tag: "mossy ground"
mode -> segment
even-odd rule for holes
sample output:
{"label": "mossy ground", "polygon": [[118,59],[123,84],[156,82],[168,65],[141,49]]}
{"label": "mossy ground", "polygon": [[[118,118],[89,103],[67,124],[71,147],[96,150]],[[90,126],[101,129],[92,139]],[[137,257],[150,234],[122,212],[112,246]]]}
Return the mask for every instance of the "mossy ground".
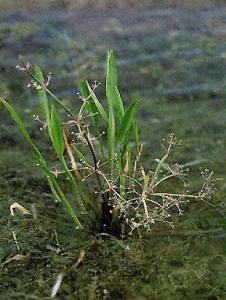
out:
{"label": "mossy ground", "polygon": [[[22,54],[32,63],[39,63],[46,72],[52,71],[54,75],[52,85],[54,90],[76,109],[77,103],[76,87],[78,78],[85,77],[103,82],[103,62],[107,47],[113,48],[119,60],[121,85],[127,102],[134,97],[140,98],[138,117],[142,140],[145,144],[144,158],[145,166],[154,166],[156,158],[160,157],[162,139],[172,132],[183,141],[170,160],[179,163],[200,162],[190,167],[189,180],[194,193],[201,182],[200,168],[214,170],[217,189],[212,201],[218,208],[211,207],[202,202],[193,202],[185,208],[183,216],[175,217],[173,229],[164,225],[153,227],[153,231],[140,238],[136,235],[119,242],[106,238],[95,237],[82,232],[75,231],[60,205],[54,202],[42,172],[35,166],[29,150],[15,125],[1,107],[0,138],[0,224],[1,228],[0,247],[0,299],[49,299],[51,288],[58,274],[64,269],[65,275],[56,299],[226,299],[226,257],[225,210],[226,174],[225,151],[226,139],[225,72],[225,54],[226,46],[222,29],[225,24],[226,7],[214,9],[170,11],[167,15],[156,13],[118,16],[114,14],[102,15],[85,13],[66,14],[53,12],[30,15],[19,13],[5,13],[1,15],[0,39],[1,43],[1,70],[0,79],[1,93],[13,103],[24,118],[32,136],[36,139],[46,154],[51,157],[50,145],[46,144],[44,135],[39,130],[38,124],[33,121],[32,115],[38,113],[37,100],[34,93],[25,87],[26,78],[15,70],[18,55]],[[37,211],[37,220],[30,216],[10,216],[9,205],[16,201],[28,208],[34,205]],[[69,269],[77,260],[81,250],[85,251],[85,258],[78,268]],[[24,259],[8,261],[17,254],[22,254]],[[13,239],[13,231],[18,238],[19,251]],[[56,232],[59,241],[60,253],[53,250],[57,247]],[[104,95],[101,87],[98,94]]]}

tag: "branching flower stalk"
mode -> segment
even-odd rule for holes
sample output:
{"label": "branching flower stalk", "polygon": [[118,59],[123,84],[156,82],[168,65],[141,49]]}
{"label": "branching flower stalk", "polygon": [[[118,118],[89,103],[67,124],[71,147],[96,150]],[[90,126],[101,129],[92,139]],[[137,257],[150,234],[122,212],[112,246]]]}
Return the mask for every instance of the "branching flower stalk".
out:
{"label": "branching flower stalk", "polygon": [[[41,122],[43,130],[46,129],[53,146],[53,155],[58,158],[60,169],[47,163],[43,155],[32,140],[22,121],[12,106],[4,99],[0,98],[1,103],[5,106],[17,124],[25,138],[30,145],[39,166],[43,169],[55,200],[61,202],[78,229],[118,235],[123,224],[131,234],[135,229],[139,232],[142,227],[149,231],[156,222],[168,222],[176,209],[180,216],[183,212],[182,207],[191,199],[200,199],[208,202],[214,189],[212,183],[212,174],[202,173],[204,182],[200,190],[196,195],[190,194],[182,187],[181,193],[165,192],[163,186],[168,181],[177,178],[183,183],[184,171],[180,165],[169,166],[166,162],[176,142],[174,135],[170,135],[164,155],[159,161],[154,171],[147,171],[142,165],[141,160],[143,145],[140,145],[138,131],[135,117],[136,107],[136,100],[125,109],[118,87],[118,79],[115,59],[112,51],[108,51],[106,73],[106,101],[103,105],[96,96],[95,91],[99,85],[96,81],[92,86],[85,80],[81,80],[79,99],[82,103],[77,114],[71,111],[60,98],[55,95],[49,87],[51,80],[51,73],[45,80],[41,69],[36,65],[33,72],[30,64],[23,62],[16,68],[28,74],[30,81],[27,86],[36,89],[43,117],[35,116],[36,121]],[[62,121],[59,114],[62,109],[67,113],[67,119]]]}

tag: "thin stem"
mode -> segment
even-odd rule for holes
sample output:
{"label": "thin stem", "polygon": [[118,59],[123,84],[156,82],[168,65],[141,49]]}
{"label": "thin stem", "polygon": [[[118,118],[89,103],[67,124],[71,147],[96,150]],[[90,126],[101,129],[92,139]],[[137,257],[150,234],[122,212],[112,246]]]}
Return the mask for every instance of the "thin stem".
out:
{"label": "thin stem", "polygon": [[[48,87],[39,80],[36,77],[29,69],[23,61],[22,60],[22,65],[26,71],[28,75],[40,85],[58,104],[65,109],[65,110],[76,122],[76,116],[71,112],[69,108],[63,104],[63,103],[52,91],[48,89]],[[93,145],[85,131],[84,130],[83,134],[91,153],[93,160],[95,168],[96,169],[98,169],[98,161]],[[97,175],[97,179],[100,189],[102,189],[102,186],[98,173],[96,173]]]}
{"label": "thin stem", "polygon": [[171,151],[172,147],[174,143],[174,136],[171,135],[170,138],[169,145],[167,149],[165,154],[159,162],[152,178],[149,188],[149,193],[152,190],[155,183],[158,178],[160,170],[161,170],[162,166],[168,157]]}
{"label": "thin stem", "polygon": [[150,195],[154,196],[158,196],[165,197],[163,196],[174,197],[189,198],[200,199],[204,197],[196,195],[184,194],[175,194],[171,193],[173,194],[169,193],[153,193]]}

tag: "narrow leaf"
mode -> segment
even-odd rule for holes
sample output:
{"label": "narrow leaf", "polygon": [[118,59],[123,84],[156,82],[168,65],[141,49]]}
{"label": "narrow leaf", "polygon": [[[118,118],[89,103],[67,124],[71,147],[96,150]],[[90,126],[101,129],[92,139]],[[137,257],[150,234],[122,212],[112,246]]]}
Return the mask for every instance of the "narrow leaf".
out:
{"label": "narrow leaf", "polygon": [[113,94],[114,100],[114,107],[117,115],[120,121],[120,123],[124,115],[124,111],[123,102],[121,98],[121,96],[117,87],[118,86],[115,86]]}
{"label": "narrow leaf", "polygon": [[104,109],[101,103],[100,102],[92,89],[89,84],[87,80],[87,86],[92,99],[95,104],[98,111],[106,123],[108,123],[108,119],[107,114]]}
{"label": "narrow leaf", "polygon": [[[93,99],[88,99],[90,100],[86,102],[86,107],[89,113],[92,113],[96,115],[93,116],[94,124],[97,125],[98,121],[98,116],[96,114],[98,111],[96,107],[96,106],[92,100]],[[81,80],[79,84],[79,89],[82,96],[83,97],[86,99],[87,99],[91,96],[90,95],[88,87],[88,82],[85,80]]]}
{"label": "narrow leaf", "polygon": [[107,56],[107,61],[106,78],[106,91],[108,100],[110,100],[112,92],[118,85],[118,80],[116,64],[114,55],[112,50],[109,50]]}
{"label": "narrow leaf", "polygon": [[127,110],[122,120],[119,132],[118,141],[118,146],[119,148],[124,144],[128,133],[132,124],[133,124],[134,120],[134,116],[136,109],[136,101],[133,101],[132,103]]}
{"label": "narrow leaf", "polygon": [[135,146],[136,154],[137,156],[139,152],[139,135],[138,128],[136,120],[135,119],[132,125],[132,129]]}
{"label": "narrow leaf", "polygon": [[123,103],[119,92],[118,89],[118,79],[116,63],[115,58],[113,51],[108,51],[107,59],[106,80],[106,95],[109,107],[111,105],[112,105],[116,113],[116,114],[120,121],[121,121],[122,117],[123,117],[124,113]]}
{"label": "narrow leaf", "polygon": [[76,178],[80,180],[81,178],[80,174],[79,174],[77,165],[73,154],[72,151],[71,147],[68,141],[68,136],[66,127],[63,127],[63,133],[64,141],[67,152],[68,155],[71,163],[72,168],[76,177]]}
{"label": "narrow leaf", "polygon": [[108,132],[108,156],[111,172],[111,177],[113,178],[114,155],[115,149],[115,127],[114,106],[114,98],[115,88],[117,85],[117,71],[115,65],[115,61],[114,56],[112,51],[108,51],[107,61],[106,72],[106,95],[108,103],[109,112],[109,116],[108,121],[109,121]]}
{"label": "narrow leaf", "polygon": [[98,112],[102,117],[105,122],[108,123],[108,117],[106,112],[89,84],[87,80],[80,82],[80,90],[83,96],[89,99],[88,102],[88,107],[91,113],[97,113]]}
{"label": "narrow leaf", "polygon": [[43,157],[42,156],[40,157],[36,157],[37,160],[43,170],[44,171],[52,191],[54,191],[53,195],[58,198],[55,199],[60,199],[66,210],[68,214],[72,219],[76,225],[78,229],[82,229],[83,227],[78,218],[73,208],[65,195],[57,182],[54,177],[51,171],[48,167]]}
{"label": "narrow leaf", "polygon": [[0,98],[0,103],[2,103],[6,108],[7,109],[19,128],[25,139],[28,142],[32,148],[35,155],[36,159],[40,166],[44,171],[47,177],[48,182],[52,181],[51,182],[51,184],[55,189],[57,193],[68,213],[75,223],[77,227],[81,229],[83,227],[78,219],[77,215],[75,214],[74,210],[58,184],[54,178],[52,173],[50,169],[48,167],[45,160],[40,152],[31,139],[29,134],[26,128],[25,127],[23,122],[18,115],[11,105],[5,100],[2,98]]}
{"label": "narrow leaf", "polygon": [[38,150],[31,139],[27,130],[23,122],[18,115],[11,105],[5,100],[2,98],[0,98],[0,103],[2,103],[8,111],[13,119],[16,123],[19,128],[25,139],[30,145],[36,153],[40,152]]}
{"label": "narrow leaf", "polygon": [[[48,104],[48,100],[46,92],[44,89],[37,91],[40,104],[42,112],[44,115],[48,124],[50,123],[50,117]],[[44,79],[43,74],[39,66],[37,65],[35,65],[34,72],[35,76],[38,80],[40,83],[45,84],[45,83]]]}
{"label": "narrow leaf", "polygon": [[58,115],[54,105],[52,105],[51,110],[51,119],[50,123],[51,139],[53,143],[54,148],[58,156],[61,157],[63,154],[64,150],[64,146],[63,131],[61,123]]}
{"label": "narrow leaf", "polygon": [[108,145],[109,161],[111,172],[111,176],[113,176],[113,170],[114,160],[115,142],[115,126],[114,113],[112,108],[110,108],[109,113],[109,119],[108,136]]}

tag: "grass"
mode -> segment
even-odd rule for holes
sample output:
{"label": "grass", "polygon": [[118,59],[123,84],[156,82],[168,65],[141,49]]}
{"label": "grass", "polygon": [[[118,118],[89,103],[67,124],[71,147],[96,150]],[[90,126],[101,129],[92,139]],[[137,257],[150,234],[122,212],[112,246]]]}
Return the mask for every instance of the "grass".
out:
{"label": "grass", "polygon": [[[208,297],[224,295],[224,285],[221,279],[224,273],[220,265],[224,265],[224,247],[222,243],[215,241],[214,237],[224,235],[224,220],[219,213],[214,209],[196,202],[192,204],[190,209],[186,210],[183,217],[174,220],[175,230],[164,225],[153,227],[153,231],[142,238],[130,238],[119,243],[117,240],[93,238],[85,233],[77,233],[75,237],[69,220],[62,211],[60,203],[53,203],[50,195],[51,183],[49,188],[41,174],[31,168],[33,175],[34,189],[31,190],[32,178],[23,175],[23,181],[19,181],[17,172],[14,171],[16,166],[8,165],[7,172],[12,168],[11,178],[6,186],[2,186],[5,195],[9,194],[12,198],[7,201],[9,206],[18,195],[23,194],[19,201],[25,205],[32,198],[41,191],[45,206],[40,202],[33,202],[33,207],[38,214],[38,219],[19,215],[9,219],[8,226],[3,218],[4,241],[2,251],[3,261],[1,267],[3,271],[3,278],[7,278],[7,274],[13,273],[13,280],[16,285],[10,292],[7,297],[27,297],[48,298],[56,278],[63,272],[63,281],[56,296],[72,297],[96,299],[110,299],[114,298],[123,299],[145,299],[150,296],[160,299],[199,295]],[[149,126],[153,132],[157,130],[161,136],[162,125],[178,132],[177,125],[183,119],[183,126],[180,130],[180,137],[187,136],[187,128],[190,128],[190,120],[185,120],[184,115],[185,110],[187,117],[190,113],[192,119],[200,119],[200,112],[204,119],[200,124],[204,125],[208,119],[201,113],[208,101],[196,100],[190,108],[186,103],[170,102],[164,99],[152,101],[152,110],[155,115],[155,119],[163,119],[155,127]],[[42,101],[47,95],[38,89],[43,111],[47,120],[49,113],[51,139],[57,155],[62,155],[63,147],[61,142],[63,138],[58,113],[53,105],[50,112]],[[193,151],[186,147],[189,142],[185,137],[185,146],[181,152],[176,151],[176,159],[183,163],[207,158],[207,162],[201,163],[202,167],[214,166],[210,156],[196,156],[194,143],[191,144]],[[38,261],[38,269],[33,265],[33,273],[38,273],[37,279],[33,278],[32,283],[24,286],[24,291],[20,289],[20,285],[27,277],[28,267],[36,257]],[[159,155],[159,139],[152,138],[152,156],[148,155],[146,161],[154,165],[150,158]],[[27,140],[34,146],[18,117],[6,101],[5,104],[24,133]],[[200,181],[196,167],[193,167],[193,177],[191,189],[195,191]],[[167,153],[158,165],[150,183],[156,182],[159,171],[166,159]],[[210,115],[216,127],[222,125],[216,112]],[[82,250],[86,254],[77,268],[73,268]],[[217,205],[224,188],[220,186],[219,192],[215,194],[214,201]],[[69,213],[77,225],[79,221],[69,206]],[[12,280],[7,280],[3,285],[3,291],[13,284]],[[81,84],[84,93],[90,90],[87,84],[84,80]],[[12,231],[16,234],[18,245],[12,244]],[[149,102],[144,102],[141,106],[140,116],[148,109],[144,106]],[[113,286],[109,283],[121,277],[119,286]],[[213,280],[211,276],[212,272],[220,272],[218,277]],[[17,273],[22,268],[25,274],[19,279]],[[162,118],[164,109],[166,115],[170,108],[169,118]],[[22,255],[18,261],[13,259],[18,252]],[[144,192],[147,188],[145,181],[148,177],[144,173]],[[179,188],[178,184],[174,181],[173,186],[175,191]],[[77,284],[72,288],[70,282],[76,279]],[[48,288],[44,288],[44,278],[47,278]],[[17,266],[16,272],[11,269],[10,265]],[[60,201],[64,200],[61,194],[56,194],[55,199],[60,195]],[[44,266],[51,260],[50,269]],[[40,71],[36,66],[36,75],[41,75]],[[106,119],[103,109],[101,119]],[[38,237],[45,235],[41,243]],[[125,123],[121,132],[127,129]],[[5,200],[3,210],[8,206]],[[10,186],[16,190],[12,194]],[[8,161],[7,151],[4,159]],[[193,130],[198,131],[198,127],[194,126]],[[147,260],[152,267],[147,267]],[[219,140],[219,136],[215,136],[215,140]],[[211,222],[207,221],[211,214]],[[36,292],[30,291],[31,286]],[[14,157],[17,165],[18,158]],[[33,237],[29,243],[29,236]]]}
{"label": "grass", "polygon": [[[48,87],[50,79],[50,75],[46,83],[39,67],[35,66],[34,75],[30,70],[30,65],[23,63],[17,68],[26,72],[31,78],[31,82],[28,86],[33,86],[38,92],[41,109],[45,118],[42,122],[39,116],[35,118],[43,124],[43,129],[47,128],[56,154],[62,166],[63,171],[54,171],[49,168],[43,156],[32,140],[22,121],[16,112],[10,104],[2,98],[1,102],[7,109],[18,126],[25,139],[33,151],[37,162],[45,173],[54,197],[63,204],[78,229],[83,229],[88,226],[82,225],[81,220],[87,218],[86,223],[93,222],[94,228],[98,226],[107,226],[107,232],[110,230],[112,215],[117,219],[116,214],[120,214],[113,208],[119,206],[119,201],[122,196],[116,191],[112,182],[123,176],[124,162],[124,152],[130,145],[130,129],[132,125],[136,126],[134,117],[135,107],[135,102],[131,104],[126,113],[124,114],[123,104],[118,90],[117,75],[115,60],[112,52],[108,52],[106,75],[106,94],[108,102],[108,115],[94,93],[95,88],[91,88],[87,80],[81,83],[82,103],[78,115],[74,115],[68,107],[56,96],[50,91]],[[70,181],[72,190],[73,200],[76,204],[74,208],[65,194],[57,181],[60,174],[66,175],[66,178]],[[50,113],[47,94],[51,96],[62,109],[72,118],[68,121],[61,122],[57,111],[54,105],[52,104]],[[107,149],[108,155],[106,163],[102,142],[102,134],[98,123],[101,116],[106,123],[107,129]],[[85,118],[90,118],[93,122],[95,133],[99,135],[96,139],[100,152],[96,152],[90,131],[89,124],[84,122]],[[83,182],[93,174],[96,175],[97,181],[95,189],[89,194]],[[93,167],[85,153],[80,152],[78,145],[80,144],[87,145],[93,160]],[[118,131],[118,146],[116,143],[115,136],[116,134],[114,113],[116,112],[120,119]],[[71,125],[77,130],[77,144],[73,142],[71,134],[69,130]],[[100,168],[100,163],[104,165],[109,165],[106,176]],[[125,190],[124,179],[120,180],[121,189]],[[117,155],[118,174],[115,171],[115,161]],[[68,156],[71,165],[70,168],[64,154],[65,152]],[[117,202],[110,201],[110,193],[113,200],[116,196]],[[94,216],[88,212],[88,208],[93,210]],[[83,165],[78,168],[77,164],[79,161]],[[111,180],[107,178],[109,172]],[[83,174],[87,169],[88,173]],[[99,185],[99,192],[96,191]],[[60,182],[64,180],[60,178]],[[98,220],[100,217],[102,221]]]}
{"label": "grass", "polygon": [[[176,143],[175,135],[171,134],[166,142],[165,151],[154,170],[148,170],[142,164],[142,146],[139,141],[139,134],[135,116],[137,100],[134,100],[126,110],[118,88],[119,85],[115,58],[112,51],[108,51],[106,67],[106,94],[107,104],[105,109],[94,93],[99,84],[95,83],[91,86],[87,80],[80,82],[81,94],[79,98],[82,103],[78,113],[74,114],[70,108],[49,89],[51,74],[45,79],[40,68],[36,64],[33,74],[30,64],[23,61],[16,68],[26,73],[30,77],[30,81],[27,85],[28,88],[32,87],[37,90],[42,116],[33,116],[41,125],[40,131],[46,130],[53,145],[52,156],[56,155],[58,167],[51,167],[32,139],[22,120],[12,106],[4,98],[0,98],[0,102],[8,111],[20,130],[24,138],[31,148],[37,164],[44,172],[55,201],[62,203],[67,213],[78,229],[121,236],[121,230],[126,235],[130,226],[131,234],[135,230],[141,235],[141,227],[149,231],[156,222],[169,222],[175,209],[180,216],[183,212],[183,206],[190,200],[199,199],[205,202],[209,201],[213,192],[212,173],[206,170],[202,172],[203,182],[199,191],[195,195],[190,193],[184,179],[184,167],[177,164],[169,165],[167,161]],[[47,99],[49,95],[57,105],[67,113],[67,119],[61,121],[59,113],[54,104]],[[182,191],[164,188],[168,181],[177,180]],[[17,208],[25,212],[29,212],[21,206],[16,203]],[[63,188],[66,180],[70,184]],[[102,128],[106,128],[106,133],[103,134]],[[86,186],[93,185],[92,190]]]}
{"label": "grass", "polygon": [[[1,145],[0,160],[0,189],[1,235],[0,252],[1,264],[18,253],[11,232],[15,231],[21,249],[19,253],[26,257],[20,260],[13,260],[1,266],[1,297],[7,299],[40,299],[49,298],[52,286],[60,272],[76,263],[81,250],[85,250],[85,257],[80,266],[66,274],[58,293],[58,298],[99,299],[181,299],[224,299],[226,291],[225,280],[225,221],[221,213],[194,200],[185,211],[183,216],[174,220],[174,231],[164,226],[146,235],[141,239],[130,237],[124,245],[130,247],[130,251],[109,238],[105,240],[91,237],[85,233],[75,233],[61,206],[52,201],[51,192],[42,173],[30,160],[29,151],[12,120],[1,110],[2,120],[0,134]],[[123,98],[141,97],[137,116],[140,127],[141,142],[146,142],[143,154],[145,165],[156,167],[156,162],[152,159],[160,157],[160,144],[162,139],[173,131],[182,142],[181,147],[175,150],[170,162],[201,162],[190,167],[192,190],[197,190],[200,180],[199,168],[213,170],[217,179],[216,185],[218,189],[214,197],[214,203],[222,203],[225,197],[225,180],[226,168],[224,163],[225,155],[225,94],[208,91],[174,97],[153,95],[157,84],[160,91],[175,84],[182,87],[192,80],[192,70],[196,68],[194,74],[199,82],[215,83],[213,75],[209,70],[207,60],[212,62],[211,71],[216,71],[220,78],[224,78],[223,41],[213,36],[197,38],[191,34],[168,38],[160,30],[161,40],[159,36],[145,35],[139,42],[139,49],[131,54],[139,56],[143,52],[167,50],[174,44],[182,48],[192,47],[210,51],[209,59],[204,61],[203,56],[186,59],[173,56],[163,63],[161,59],[153,58],[150,71],[145,64],[140,63],[120,66],[120,75]],[[46,155],[51,160],[50,143],[46,144],[46,140],[37,123],[33,122],[32,113],[40,114],[40,110],[28,88],[23,88],[24,76],[14,72],[16,53],[22,53],[21,49],[27,49],[25,57],[30,61],[32,57],[47,70],[53,70],[56,74],[61,69],[66,70],[65,75],[70,73],[69,79],[59,82],[54,75],[53,83],[59,94],[75,85],[71,75],[75,61],[67,66],[67,57],[71,57],[78,35],[73,34],[73,42],[67,44],[62,33],[57,32],[57,38],[49,40],[55,48],[44,46],[45,56],[41,56],[37,47],[31,54],[25,46],[25,36],[8,50],[9,37],[16,32],[4,33],[5,46],[3,63],[10,57],[10,66],[0,75],[4,90],[3,95],[14,100],[13,104],[23,117],[32,137],[37,140]],[[37,219],[17,214],[12,218],[9,212],[9,205],[17,201],[23,203],[29,210],[33,204],[37,211]],[[126,57],[127,53],[122,40],[110,36],[105,43],[117,45],[120,58]],[[98,61],[105,57],[92,40],[92,48]],[[95,68],[94,75],[89,75],[90,81],[101,77],[102,70]],[[56,45],[60,39],[67,52],[61,53]],[[55,67],[48,65],[54,52]],[[80,55],[78,59],[90,58],[88,50],[84,56]],[[57,252],[56,230],[61,251]],[[83,69],[81,77],[87,78],[87,70]],[[79,42],[80,46],[88,47],[89,42]],[[98,65],[94,59],[92,67]],[[50,251],[49,244],[56,249]],[[146,82],[139,79],[143,77],[147,78]],[[45,27],[51,32],[51,25]],[[39,23],[39,31],[44,30]],[[200,66],[203,75],[199,76]],[[69,103],[67,95],[65,103]],[[10,84],[5,82],[10,78]],[[17,51],[12,55],[13,50]]]}
{"label": "grass", "polygon": [[[163,228],[148,235],[142,239],[130,238],[125,244],[130,246],[130,251],[125,250],[113,241],[94,239],[84,234],[75,234],[60,206],[53,203],[51,198],[49,189],[41,173],[28,162],[21,163],[20,156],[15,157],[13,148],[8,152],[1,156],[2,165],[6,166],[6,162],[13,156],[15,160],[12,165],[1,169],[2,178],[8,178],[8,185],[1,184],[2,193],[1,210],[5,217],[1,219],[4,239],[1,248],[2,263],[17,253],[12,237],[12,229],[16,230],[22,253],[29,256],[23,260],[16,262],[11,262],[2,269],[2,293],[6,294],[8,298],[29,298],[35,295],[40,299],[49,296],[53,284],[57,276],[65,265],[69,267],[76,261],[80,250],[84,249],[86,253],[83,263],[78,269],[66,275],[59,291],[59,298],[63,296],[69,299],[73,296],[82,299],[86,299],[88,295],[94,299],[101,299],[105,296],[103,290],[108,290],[107,299],[146,299],[151,296],[158,299],[188,297],[210,298],[224,298],[226,289],[224,279],[225,275],[224,228],[224,221],[219,214],[209,207],[193,203],[190,209],[186,210],[184,216],[175,221],[175,227],[173,231]],[[202,137],[202,148],[193,136],[199,133],[207,120],[207,115],[200,119],[198,112],[206,109],[213,102],[209,99],[201,99],[195,103],[195,114],[190,102],[172,103],[168,101],[145,101],[140,111],[140,123],[147,104],[154,113],[154,117],[162,120],[162,124],[148,127],[148,131],[143,127],[142,136],[145,141],[152,132],[153,138],[150,146],[146,146],[145,156],[147,164],[154,163],[149,157],[158,157],[159,151],[159,137],[164,136],[169,125],[175,129],[180,130],[180,135],[183,139],[182,148],[177,154],[181,162],[190,161],[201,157],[210,159],[214,155],[215,159],[202,164],[203,168],[208,167],[215,171],[217,177],[225,178],[225,170],[221,164],[224,154],[224,146],[215,147],[215,140],[224,140],[224,136],[220,129],[215,132],[209,132],[212,138],[206,139],[207,134]],[[31,203],[35,203],[38,213],[38,217],[35,222],[28,216],[23,218],[17,214],[14,220],[7,216],[8,205],[18,199],[23,202],[25,207],[30,208]],[[223,114],[222,107],[218,107],[218,114],[216,110],[210,112],[214,128],[222,128],[219,114]],[[62,253],[58,254],[45,248],[47,244],[57,247],[53,230],[57,231]],[[221,200],[225,192],[225,185],[220,181],[214,199],[216,203]],[[189,121],[183,122],[183,128],[177,126],[178,122],[189,114],[194,124],[191,131]],[[199,178],[199,165],[192,167],[193,185]],[[171,116],[165,120],[162,115],[162,108]],[[120,279],[120,285],[111,285],[114,281]],[[221,230],[217,232],[210,231],[217,228]],[[27,174],[33,173],[32,178]],[[199,124],[193,120],[200,120]]]}

